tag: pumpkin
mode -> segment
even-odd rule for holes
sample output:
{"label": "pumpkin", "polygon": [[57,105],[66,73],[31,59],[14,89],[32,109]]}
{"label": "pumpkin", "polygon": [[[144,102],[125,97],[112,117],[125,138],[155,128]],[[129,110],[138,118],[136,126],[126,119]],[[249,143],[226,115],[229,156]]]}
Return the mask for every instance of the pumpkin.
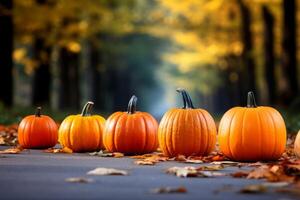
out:
{"label": "pumpkin", "polygon": [[257,106],[253,92],[248,92],[247,107],[235,107],[226,112],[222,118],[219,125],[218,140],[221,151],[228,157],[234,160],[241,161],[277,160],[285,150],[286,140],[286,130],[285,123],[280,113],[272,107],[262,106]]}
{"label": "pumpkin", "polygon": [[90,111],[94,103],[92,102],[87,102],[83,108],[81,114],[75,115],[71,115],[64,119],[59,129],[59,142],[63,147],[67,147],[71,149],[75,152],[86,152],[100,150],[103,146],[102,138],[105,120],[102,116],[96,115],[90,115]]}
{"label": "pumpkin", "polygon": [[58,134],[58,129],[57,125],[54,121],[53,119],[48,116],[44,115],[41,115],[41,107],[38,107],[35,115],[30,115],[25,117],[20,123],[18,129],[18,140],[21,147],[26,148],[34,148],[38,149],[49,148],[55,146],[57,142]]}
{"label": "pumpkin", "polygon": [[202,109],[195,109],[193,105],[192,101],[188,93],[183,89],[177,89],[177,92],[181,93],[183,100],[184,107],[180,108],[174,108],[165,113],[159,125],[158,135],[160,148],[166,156],[172,157],[180,155],[190,156],[191,155],[195,155],[200,156],[209,154],[213,150],[215,146],[216,138],[216,126],[214,121],[210,114],[206,110]]}
{"label": "pumpkin", "polygon": [[158,146],[157,136],[157,132],[158,124],[154,117],[150,113],[144,112],[136,111],[137,97],[133,95],[130,100],[128,104],[128,108],[127,112],[116,112],[111,115],[107,120],[105,127],[104,134],[104,144],[107,150],[114,152],[121,152],[127,154],[142,154],[152,152],[156,150]]}
{"label": "pumpkin", "polygon": [[300,158],[300,131],[299,131],[296,137],[294,144],[294,151],[297,157]]}

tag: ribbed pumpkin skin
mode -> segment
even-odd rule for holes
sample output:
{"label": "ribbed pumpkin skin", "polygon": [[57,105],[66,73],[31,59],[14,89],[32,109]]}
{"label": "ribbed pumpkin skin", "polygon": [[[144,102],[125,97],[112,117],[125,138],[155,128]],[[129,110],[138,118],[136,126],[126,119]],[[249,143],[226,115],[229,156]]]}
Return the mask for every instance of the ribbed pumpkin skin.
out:
{"label": "ribbed pumpkin skin", "polygon": [[98,115],[89,116],[75,115],[71,115],[66,118],[61,124],[59,130],[59,142],[63,147],[67,147],[71,149],[75,152],[86,152],[99,150],[103,147],[102,138],[103,131],[105,122],[104,118]]}
{"label": "ribbed pumpkin skin", "polygon": [[294,144],[294,151],[297,157],[300,158],[300,131],[299,131],[296,137]]}
{"label": "ribbed pumpkin skin", "polygon": [[164,115],[160,123],[158,131],[159,145],[161,149],[166,156],[173,157],[179,155],[186,155],[184,156],[196,155],[200,156],[209,154],[215,147],[216,139],[216,127],[213,119],[210,114],[206,111],[202,109],[171,109]]}
{"label": "ribbed pumpkin skin", "polygon": [[235,107],[226,112],[220,121],[218,135],[218,140],[221,151],[228,157],[234,160],[241,161],[277,160],[285,150],[286,140],[286,129],[284,121],[279,112],[273,108],[261,106],[259,107],[250,108],[244,107]]}
{"label": "ribbed pumpkin skin", "polygon": [[154,151],[158,148],[157,133],[158,123],[149,113],[143,112],[137,112],[130,114],[127,112],[115,112],[108,118],[105,127],[103,139],[105,148],[112,152],[121,152],[127,154],[140,154],[149,153]]}
{"label": "ribbed pumpkin skin", "polygon": [[45,115],[40,115],[42,116],[38,117],[34,115],[32,115],[25,117],[20,123],[18,129],[18,140],[20,145],[24,148],[33,148],[38,149],[49,148],[55,146],[57,142],[58,136],[58,129],[57,125],[54,121],[54,120],[49,117]]}

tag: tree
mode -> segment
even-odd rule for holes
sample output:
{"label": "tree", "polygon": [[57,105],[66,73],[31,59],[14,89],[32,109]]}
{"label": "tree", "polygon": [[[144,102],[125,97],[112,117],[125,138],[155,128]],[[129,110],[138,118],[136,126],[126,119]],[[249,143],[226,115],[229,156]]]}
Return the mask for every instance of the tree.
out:
{"label": "tree", "polygon": [[283,99],[285,99],[285,103],[289,103],[294,99],[298,92],[297,68],[296,49],[297,42],[296,39],[296,0],[283,0],[283,5],[282,3],[283,9],[283,36],[282,51],[283,49],[282,56],[282,67],[286,78],[287,86],[286,91],[283,92]]}
{"label": "tree", "polygon": [[266,81],[268,90],[269,102],[273,104],[275,103],[276,97],[276,92],[277,90],[275,76],[275,65],[274,44],[274,18],[268,7],[264,6],[262,8],[264,27],[264,56],[265,60],[264,67],[264,74]]}
{"label": "tree", "polygon": [[13,64],[12,60],[13,44],[13,18],[12,14],[13,2],[12,0],[1,0],[0,3],[0,65],[1,69],[0,78],[0,101],[4,103],[7,106],[11,106],[13,102],[13,81],[12,76]]}
{"label": "tree", "polygon": [[242,57],[245,71],[244,78],[245,76],[246,82],[245,93],[250,90],[255,91],[256,89],[255,67],[255,64],[253,58],[253,44],[252,46],[253,39],[251,30],[250,25],[251,27],[251,14],[249,9],[242,0],[238,0],[238,4],[240,8],[241,16],[241,40],[243,44],[243,49],[241,57]]}

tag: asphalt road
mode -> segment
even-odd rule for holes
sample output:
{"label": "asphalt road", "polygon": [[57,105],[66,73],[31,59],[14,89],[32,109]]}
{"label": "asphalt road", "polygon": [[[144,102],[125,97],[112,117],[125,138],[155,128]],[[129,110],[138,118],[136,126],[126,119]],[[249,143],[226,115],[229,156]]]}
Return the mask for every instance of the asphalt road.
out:
{"label": "asphalt road", "polygon": [[[230,176],[211,178],[179,178],[164,172],[167,168],[175,166],[198,166],[194,164],[186,164],[175,162],[165,162],[159,163],[154,166],[140,166],[133,164],[134,160],[130,158],[107,158],[91,156],[87,154],[55,154],[47,153],[37,150],[24,151],[20,154],[12,154],[0,155],[0,199],[56,199],[108,199],[112,200],[125,199],[139,199],[146,200],[150,199],[173,200],[182,199],[187,200],[192,199],[215,200],[232,199],[249,200],[247,199],[272,200],[286,200],[297,199],[297,197],[289,196],[273,192],[273,188],[262,194],[242,194],[238,191],[245,185],[261,183],[261,180],[252,180],[231,178]],[[128,170],[129,176],[94,176],[85,174],[96,167],[107,167]],[[183,186],[187,188],[187,193],[181,194],[154,194],[150,191],[154,188],[168,186],[174,187]],[[64,180],[71,177],[84,177],[91,178],[95,181],[91,183],[69,183]],[[221,171],[228,173],[233,172],[238,169],[235,167],[230,167]],[[4,149],[8,147],[0,147],[0,149]]]}

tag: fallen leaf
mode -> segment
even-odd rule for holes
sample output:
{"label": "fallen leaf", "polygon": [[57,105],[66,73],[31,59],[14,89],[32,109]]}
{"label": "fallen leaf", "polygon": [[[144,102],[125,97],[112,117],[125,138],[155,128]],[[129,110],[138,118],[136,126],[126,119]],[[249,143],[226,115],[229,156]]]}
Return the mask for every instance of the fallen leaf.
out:
{"label": "fallen leaf", "polygon": [[173,174],[179,177],[209,177],[224,176],[225,174],[219,172],[205,171],[199,170],[198,168],[192,167],[172,167],[167,170],[167,173]]}
{"label": "fallen leaf", "polygon": [[72,177],[70,178],[66,178],[65,180],[66,182],[75,183],[89,183],[93,182],[93,179],[81,177]]}
{"label": "fallen leaf", "polygon": [[261,184],[266,187],[270,187],[274,188],[283,187],[290,185],[290,183],[288,182],[268,182]]}
{"label": "fallen leaf", "polygon": [[190,159],[186,159],[185,162],[186,163],[196,164],[200,164],[204,162],[201,160]]}
{"label": "fallen leaf", "polygon": [[292,188],[280,188],[275,190],[276,192],[281,193],[290,194],[299,196],[300,195],[300,191],[299,188],[294,188],[296,187]]}
{"label": "fallen leaf", "polygon": [[114,152],[113,155],[114,158],[119,158],[124,157],[124,154],[119,152]]}
{"label": "fallen leaf", "polygon": [[124,170],[120,170],[112,168],[104,168],[98,167],[100,168],[97,168],[86,173],[89,175],[98,175],[102,176],[107,175],[128,175],[128,172]]}
{"label": "fallen leaf", "polygon": [[73,153],[73,150],[67,147],[62,147],[64,148],[51,148],[44,150],[44,152],[49,153]]}
{"label": "fallen leaf", "polygon": [[93,152],[88,154],[92,156],[107,157],[112,157],[115,155],[113,153],[101,150],[98,152]]}
{"label": "fallen leaf", "polygon": [[154,165],[155,163],[155,162],[144,160],[138,160],[134,162],[135,164],[140,165]]}
{"label": "fallen leaf", "polygon": [[20,147],[13,147],[15,148],[11,148],[3,150],[0,151],[0,154],[18,154],[19,153],[24,149]]}
{"label": "fallen leaf", "polygon": [[152,190],[152,193],[160,194],[173,193],[187,193],[187,189],[186,188],[181,186],[182,187],[164,187],[156,188]]}
{"label": "fallen leaf", "polygon": [[238,171],[236,172],[230,174],[230,175],[235,178],[244,178],[248,176],[249,174],[249,172],[243,171]]}
{"label": "fallen leaf", "polygon": [[238,162],[230,161],[214,161],[209,164],[217,165],[230,166],[237,166],[241,163]]}
{"label": "fallen leaf", "polygon": [[224,169],[224,166],[220,164],[221,165],[211,165],[201,166],[197,168],[197,170],[208,171],[216,171]]}
{"label": "fallen leaf", "polygon": [[181,177],[197,177],[198,175],[198,171],[196,169],[192,168],[179,168],[178,170],[177,168],[176,175],[176,176]]}
{"label": "fallen leaf", "polygon": [[257,185],[247,185],[240,190],[240,193],[247,193],[252,194],[263,193],[267,191],[267,188],[264,186],[259,184]]}
{"label": "fallen leaf", "polygon": [[270,171],[269,167],[267,165],[263,165],[261,166],[257,168],[256,168],[249,173],[247,177],[249,179],[264,179],[262,178],[271,179],[276,179],[276,177],[274,173]]}

